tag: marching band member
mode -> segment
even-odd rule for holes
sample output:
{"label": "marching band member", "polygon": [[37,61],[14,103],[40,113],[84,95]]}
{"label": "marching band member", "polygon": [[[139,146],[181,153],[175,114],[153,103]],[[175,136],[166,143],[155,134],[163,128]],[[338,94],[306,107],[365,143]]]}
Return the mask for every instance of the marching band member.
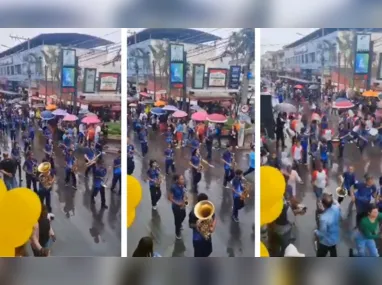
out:
{"label": "marching band member", "polygon": [[38,194],[43,205],[44,203],[47,208],[47,210],[51,215],[52,213],[51,200],[51,193],[54,181],[55,181],[55,177],[51,166],[50,163],[42,162],[38,167],[38,171],[40,174],[38,179],[39,183],[39,189]]}
{"label": "marching band member", "polygon": [[72,179],[72,187],[75,189],[77,189],[77,184],[76,173],[75,173],[77,165],[77,160],[74,155],[74,153],[72,149],[68,149],[68,151],[65,158],[66,165],[65,170],[65,180],[66,186],[69,186],[70,179]]}
{"label": "marching band member", "polygon": [[26,156],[26,159],[23,165],[23,170],[25,171],[26,175],[26,184],[27,188],[31,189],[32,184],[33,186],[33,190],[37,193],[38,190],[37,185],[37,176],[36,178],[37,172],[37,161],[33,156],[33,152],[29,151]]}
{"label": "marching band member", "polygon": [[[347,169],[339,178],[343,188],[345,188],[350,196],[351,194],[350,192],[352,187],[354,187],[357,182],[355,177],[354,168],[353,166],[349,166]],[[338,200],[339,204],[340,203],[345,199],[343,197],[339,197]]]}
{"label": "marching band member", "polygon": [[[205,239],[198,230],[197,223],[198,220],[193,209],[189,214],[189,227],[192,229],[193,233],[193,241],[194,253],[194,257],[209,257],[213,250],[211,234],[208,239]],[[197,202],[205,201],[209,200],[208,196],[204,193],[200,193],[197,197]],[[214,232],[216,227],[216,223],[215,214],[212,216],[213,222],[210,231],[212,233]]]}
{"label": "marching band member", "polygon": [[150,191],[151,197],[152,208],[153,210],[157,210],[157,204],[161,197],[161,188],[160,190],[161,178],[160,169],[158,165],[156,160],[150,160],[149,164],[149,168],[147,172],[147,179],[149,182]]}
{"label": "marching band member", "polygon": [[31,142],[30,142],[28,130],[24,130],[22,134],[22,138],[24,145],[23,144],[24,149],[24,153],[26,153],[30,151],[31,151]]}
{"label": "marching band member", "polygon": [[101,200],[101,208],[106,209],[108,209],[108,206],[106,205],[105,190],[105,182],[104,180],[107,173],[107,169],[104,167],[103,160],[99,158],[98,157],[96,164],[96,166],[94,171],[93,194],[92,192],[91,203],[95,205],[95,198],[100,192]]}
{"label": "marching band member", "polygon": [[249,162],[249,167],[243,174],[243,176],[245,176],[253,172],[254,172],[255,168],[255,146],[252,142],[251,145],[251,151],[248,156]]}
{"label": "marching band member", "polygon": [[3,153],[3,159],[0,163],[0,171],[3,175],[3,179],[8,191],[12,189],[17,187],[17,182],[15,176],[17,168],[16,163],[13,159],[10,159],[8,153],[4,152],[6,153]]}
{"label": "marching band member", "polygon": [[147,130],[143,128],[139,131],[139,135],[138,135],[141,146],[141,150],[143,158],[148,152],[148,148],[147,135]]}
{"label": "marching band member", "polygon": [[375,199],[377,192],[376,186],[374,183],[374,179],[373,177],[369,175],[365,175],[365,182],[360,182],[355,184],[353,188],[357,191],[351,193],[352,201],[355,202],[357,214],[356,219],[356,223],[358,226],[360,221],[367,213],[369,208],[368,208],[372,198],[374,197]]}
{"label": "marching band member", "polygon": [[338,158],[342,158],[343,156],[343,152],[345,147],[346,141],[346,136],[347,138],[350,134],[350,132],[346,129],[345,128],[344,124],[340,124],[339,127],[339,138],[340,142],[339,147],[339,154]]}
{"label": "marching band member", "polygon": [[303,151],[304,151],[300,141],[298,140],[296,140],[291,149],[293,161],[293,166],[295,167],[297,172],[299,172],[299,167],[302,162],[303,156]]}
{"label": "marching band member", "polygon": [[319,146],[320,160],[322,164],[323,168],[326,168],[328,163],[328,154],[329,150],[328,149],[328,145],[326,141],[327,140],[321,140],[323,141],[319,142]]}
{"label": "marching band member", "polygon": [[170,167],[173,174],[174,173],[176,172],[175,168],[174,155],[174,151],[172,147],[172,144],[169,143],[167,149],[166,148],[164,152],[165,158],[165,165],[166,175],[169,175],[169,173]]}
{"label": "marching band member", "polygon": [[46,145],[45,143],[44,152],[50,159],[50,161],[49,161],[51,165],[52,169],[55,169],[55,165],[53,155],[53,141],[52,139],[48,139]]}
{"label": "marching band member", "polygon": [[112,180],[111,191],[114,192],[114,188],[116,187],[117,183],[119,183],[119,192],[117,193],[121,194],[121,150],[118,150],[118,157],[114,159],[113,164],[113,176]]}
{"label": "marching band member", "polygon": [[312,181],[313,189],[317,199],[320,199],[322,195],[325,188],[328,184],[328,174],[327,169],[324,169],[322,163],[318,162],[316,164],[316,169],[317,170],[313,171],[312,177]]}
{"label": "marching band member", "polygon": [[169,195],[169,199],[172,204],[172,210],[174,215],[175,229],[175,233],[176,239],[182,239],[181,234],[182,224],[186,216],[186,204],[185,199],[187,199],[185,191],[185,180],[183,175],[179,175],[175,174],[173,178],[174,178],[174,183],[171,188]]}
{"label": "marching band member", "polygon": [[20,185],[23,180],[22,179],[22,175],[21,158],[21,150],[19,146],[18,142],[15,141],[13,144],[12,150],[11,151],[11,155],[12,159],[16,162],[17,168],[19,172],[19,177]]}
{"label": "marching band member", "polygon": [[223,186],[226,188],[230,188],[230,187],[226,185],[231,181],[234,175],[234,164],[233,166],[234,160],[234,155],[233,150],[234,152],[234,147],[229,145],[227,145],[227,149],[222,155],[221,161],[224,163],[224,177]]}
{"label": "marching band member", "polygon": [[241,210],[245,205],[244,200],[242,196],[244,189],[244,187],[243,182],[244,182],[242,170],[238,169],[235,172],[235,176],[232,180],[232,184],[233,188],[232,187],[233,197],[232,219],[236,222],[239,222],[238,213],[239,215],[239,210]]}
{"label": "marching band member", "polygon": [[97,155],[96,152],[94,143],[91,143],[89,148],[87,148],[85,153],[84,156],[86,163],[92,162],[92,161],[94,162],[89,165],[87,165],[85,172],[85,177],[87,178],[89,174],[90,171],[92,171],[93,176],[94,174],[95,168],[95,164],[96,162],[94,161]]}
{"label": "marching band member", "polygon": [[135,168],[135,164],[134,159],[135,149],[134,145],[128,143],[127,148],[127,174],[129,175],[133,174]]}
{"label": "marching band member", "polygon": [[189,163],[189,164],[192,168],[192,177],[193,189],[196,193],[198,190],[198,184],[200,181],[202,177],[202,161],[199,149],[195,149],[192,154],[191,160]]}

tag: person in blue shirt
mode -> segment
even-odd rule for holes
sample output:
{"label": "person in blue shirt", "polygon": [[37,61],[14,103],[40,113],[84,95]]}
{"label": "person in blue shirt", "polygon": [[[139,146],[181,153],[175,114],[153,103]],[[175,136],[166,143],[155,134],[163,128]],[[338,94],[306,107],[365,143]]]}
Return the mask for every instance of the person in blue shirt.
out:
{"label": "person in blue shirt", "polygon": [[77,164],[77,160],[74,155],[74,153],[72,149],[68,149],[65,159],[66,166],[65,167],[65,186],[69,186],[69,183],[71,179],[72,181],[72,187],[75,189],[77,189],[77,185],[76,174],[73,169],[73,167]]}
{"label": "person in blue shirt", "polygon": [[22,134],[22,139],[24,146],[23,144],[24,152],[25,153],[26,153],[30,151],[31,151],[31,144],[29,138],[29,134],[27,130],[25,130]]}
{"label": "person in blue shirt", "polygon": [[338,129],[339,134],[339,138],[340,142],[339,147],[339,154],[338,158],[342,158],[343,157],[343,153],[348,136],[349,138],[350,133],[346,128],[345,130],[344,124],[340,124],[339,127],[339,131]]}
{"label": "person in blue shirt", "polygon": [[148,152],[148,146],[147,135],[147,131],[145,129],[141,129],[138,136],[141,146],[141,150],[143,158]]}
{"label": "person in blue shirt", "polygon": [[200,148],[200,142],[197,136],[196,137],[196,133],[190,143],[191,145],[191,155],[195,150]]}
{"label": "person in blue shirt", "polygon": [[162,194],[160,189],[161,185],[161,175],[159,165],[158,165],[156,160],[150,160],[149,164],[149,168],[147,172],[147,180],[149,181],[149,185],[151,200],[152,208],[153,210],[157,210],[157,204],[160,199]]}
{"label": "person in blue shirt", "polygon": [[22,179],[22,175],[21,158],[21,150],[19,145],[18,142],[15,141],[13,144],[11,152],[11,156],[12,158],[16,163],[19,173],[19,179],[20,185],[23,180]]}
{"label": "person in blue shirt", "polygon": [[169,175],[169,171],[171,168],[172,173],[174,173],[176,172],[174,158],[174,151],[172,147],[172,144],[168,144],[168,146],[165,150],[164,152],[165,158],[165,165],[166,175]]}
{"label": "person in blue shirt", "polygon": [[253,172],[254,172],[255,168],[255,147],[253,143],[251,143],[251,151],[248,156],[249,160],[249,167],[243,174],[243,176],[245,176]]}
{"label": "person in blue shirt", "polygon": [[95,198],[97,197],[98,193],[100,193],[101,199],[101,208],[104,209],[108,209],[108,206],[106,205],[105,188],[105,178],[107,174],[107,170],[104,166],[103,160],[100,158],[98,158],[96,164],[94,172],[93,183],[93,190],[91,198],[91,202],[94,206],[95,202]]}
{"label": "person in blue shirt", "polygon": [[121,150],[118,150],[118,157],[114,159],[113,164],[113,176],[112,180],[111,191],[114,192],[114,188],[115,188],[118,182],[119,182],[119,192],[117,193],[121,194]]}
{"label": "person in blue shirt", "polygon": [[227,145],[227,150],[222,154],[222,158],[221,159],[224,164],[224,177],[223,186],[227,188],[231,188],[230,187],[226,185],[231,181],[234,175],[234,169],[235,165],[232,165],[235,163],[234,159],[234,155],[233,150],[234,152],[234,147]]}
{"label": "person in blue shirt", "polygon": [[363,151],[366,147],[368,143],[367,136],[368,138],[368,132],[365,128],[365,124],[363,123],[361,123],[358,133],[358,136],[357,145],[362,155]]}
{"label": "person in blue shirt", "polygon": [[[355,177],[354,168],[353,166],[349,166],[347,169],[339,178],[343,188],[345,188],[348,192],[349,197],[351,194],[351,188],[354,187],[357,182]],[[339,197],[338,200],[339,204],[341,204],[344,199],[344,197]]]}
{"label": "person in blue shirt", "polygon": [[322,164],[323,168],[327,168],[328,164],[328,148],[327,141],[323,139],[319,144],[320,159]]}
{"label": "person in blue shirt", "polygon": [[45,126],[43,129],[43,134],[44,136],[47,141],[52,138],[52,134],[48,126]]}
{"label": "person in blue shirt", "polygon": [[14,121],[13,118],[10,122],[10,137],[11,141],[15,141],[16,139],[16,126]]}
{"label": "person in blue shirt", "polygon": [[43,183],[42,183],[44,179],[48,179],[49,176],[54,177],[55,175],[54,171],[50,168],[48,171],[40,173],[38,181],[39,181],[39,187],[38,194],[42,203],[45,204],[46,207],[48,212],[51,213],[52,213],[51,201],[51,195],[52,187],[49,187]]}
{"label": "person in blue shirt", "polygon": [[[203,235],[199,232],[197,225],[198,218],[197,218],[193,209],[189,214],[189,226],[192,230],[193,234],[192,234],[194,253],[194,257],[209,257],[211,254],[213,250],[212,241],[212,234],[210,235],[208,239],[205,239]],[[197,195],[197,202],[205,201],[209,200],[209,198],[205,193],[201,193]],[[213,222],[210,231],[212,233],[215,231],[216,223],[215,215],[212,216]]]}
{"label": "person in blue shirt", "polygon": [[165,136],[165,140],[167,144],[173,144],[174,140],[174,136],[172,131],[170,127],[169,126],[167,130],[164,134]]}
{"label": "person in blue shirt", "polygon": [[29,135],[28,137],[31,144],[33,144],[35,135],[35,129],[33,125],[31,124],[29,127]]}
{"label": "person in blue shirt", "polygon": [[51,164],[52,169],[55,169],[54,154],[53,144],[53,140],[52,139],[48,139],[46,145],[45,143],[44,152],[50,159],[48,162]]}
{"label": "person in blue shirt", "polygon": [[85,172],[85,177],[87,178],[89,175],[89,173],[91,170],[94,177],[95,166],[96,162],[94,161],[97,155],[97,150],[96,152],[94,143],[91,143],[89,149],[88,147],[85,151],[84,157],[87,164],[88,163],[92,161],[94,162],[87,166]]}
{"label": "person in blue shirt", "polygon": [[339,204],[336,204],[330,194],[324,193],[321,200],[321,203],[323,207],[323,213],[321,213],[319,218],[318,225],[319,227],[314,232],[318,240],[317,249],[317,257],[326,257],[327,254],[330,253],[330,257],[337,257],[337,250],[336,246],[340,241],[340,232],[341,210]]}
{"label": "person in blue shirt", "polygon": [[36,159],[34,158],[33,153],[34,152],[29,151],[26,155],[26,160],[25,160],[23,165],[23,169],[26,174],[26,187],[32,190],[31,186],[33,186],[33,190],[37,193],[38,192],[37,183],[37,176],[36,178],[38,164]]}
{"label": "person in blue shirt", "polygon": [[134,154],[135,156],[135,149],[134,145],[128,143],[127,148],[127,174],[129,175],[133,174],[133,173],[135,169]]}
{"label": "person in blue shirt", "polygon": [[310,143],[310,153],[309,153],[311,157],[312,161],[312,169],[314,169],[316,168],[317,160],[319,163],[318,152],[319,151],[318,142],[314,139],[312,139]]}
{"label": "person in blue shirt", "polygon": [[175,174],[173,180],[174,178],[174,183],[170,190],[169,196],[169,200],[172,204],[172,209],[174,217],[175,229],[175,233],[176,239],[182,239],[181,234],[182,224],[186,216],[186,203],[187,199],[186,195],[185,180],[183,175],[179,175]]}
{"label": "person in blue shirt", "polygon": [[374,183],[374,178],[366,173],[365,178],[365,182],[360,182],[355,184],[354,186],[355,192],[351,193],[352,200],[355,204],[357,213],[356,218],[356,224],[358,225],[360,220],[366,215],[369,208],[369,206],[372,197],[376,198],[377,190],[376,186]]}
{"label": "person in blue shirt", "polygon": [[306,133],[306,128],[301,128],[300,137],[299,137],[301,145],[303,150],[302,155],[302,163],[306,165],[307,165],[308,161],[308,153],[309,137]]}
{"label": "person in blue shirt", "polygon": [[192,153],[192,156],[190,161],[189,164],[191,167],[193,190],[196,192],[198,191],[198,184],[200,181],[202,177],[202,159],[200,154],[199,149],[195,149]]}
{"label": "person in blue shirt", "polygon": [[221,147],[221,139],[222,129],[222,125],[220,124],[216,124],[215,135],[216,139],[218,144],[217,149],[220,149]]}
{"label": "person in blue shirt", "polygon": [[239,222],[238,213],[239,215],[239,210],[241,210],[245,205],[244,200],[242,196],[244,189],[244,181],[243,174],[242,170],[239,169],[235,171],[235,176],[232,180],[232,184],[233,188],[232,187],[233,197],[232,218],[235,222]]}

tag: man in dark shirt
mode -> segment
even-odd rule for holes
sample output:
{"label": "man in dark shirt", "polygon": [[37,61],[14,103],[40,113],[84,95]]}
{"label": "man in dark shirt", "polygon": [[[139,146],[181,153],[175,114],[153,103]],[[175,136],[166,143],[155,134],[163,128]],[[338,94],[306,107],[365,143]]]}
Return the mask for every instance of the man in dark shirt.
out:
{"label": "man in dark shirt", "polygon": [[10,158],[9,157],[8,153],[4,153],[3,155],[3,159],[0,163],[0,172],[3,173],[3,178],[6,186],[8,190],[10,190],[17,187],[17,182],[15,176],[17,168],[17,164],[16,161]]}

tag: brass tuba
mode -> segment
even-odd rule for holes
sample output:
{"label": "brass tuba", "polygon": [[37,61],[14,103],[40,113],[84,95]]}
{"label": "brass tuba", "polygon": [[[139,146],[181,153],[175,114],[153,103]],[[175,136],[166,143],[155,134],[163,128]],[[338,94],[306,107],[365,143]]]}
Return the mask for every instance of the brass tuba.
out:
{"label": "brass tuba", "polygon": [[213,203],[211,201],[205,200],[206,201],[201,201],[196,204],[194,210],[195,215],[198,220],[196,225],[198,230],[205,239],[208,240],[212,234],[211,229],[213,222],[213,216],[215,212],[215,207]]}
{"label": "brass tuba", "polygon": [[347,196],[348,194],[348,193],[347,189],[343,187],[344,185],[344,180],[342,177],[341,181],[342,179],[340,186],[336,188],[336,194],[339,198],[343,198]]}
{"label": "brass tuba", "polygon": [[42,185],[45,189],[51,189],[53,185],[55,180],[53,176],[49,173],[51,169],[51,164],[48,162],[43,162],[38,166],[38,170],[41,174],[39,176],[39,180]]}

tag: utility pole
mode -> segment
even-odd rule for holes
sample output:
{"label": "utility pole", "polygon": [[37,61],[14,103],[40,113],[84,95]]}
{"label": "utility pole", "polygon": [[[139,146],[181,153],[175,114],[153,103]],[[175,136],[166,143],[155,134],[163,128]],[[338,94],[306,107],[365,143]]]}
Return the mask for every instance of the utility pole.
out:
{"label": "utility pole", "polygon": [[[138,57],[134,60],[136,60],[136,90],[139,95],[139,91],[141,90],[138,90],[139,84],[139,72]],[[134,44],[137,44],[137,34],[138,33],[134,32]]]}
{"label": "utility pole", "polygon": [[182,109],[187,113],[188,113],[187,102],[187,67],[186,69],[187,61],[187,53],[185,50],[183,53],[183,86],[182,90],[183,92],[183,96]]}
{"label": "utility pole", "polygon": [[45,65],[45,96],[46,106],[48,102],[47,100],[48,98],[48,85],[47,87],[48,81],[48,67],[49,66]]}
{"label": "utility pole", "polygon": [[169,39],[166,39],[167,51],[167,55],[166,55],[168,58],[167,63],[168,61],[168,66],[165,68],[168,68],[168,72],[167,89],[167,101],[170,97],[171,99],[171,69],[170,71],[171,60],[170,55],[171,57],[170,44]]}
{"label": "utility pole", "polygon": [[31,75],[30,62],[29,58],[30,48],[30,38],[22,37],[20,36],[10,35],[10,38],[16,40],[22,40],[27,41],[28,47],[28,56],[27,67],[28,81],[28,97],[30,96],[31,90]]}
{"label": "utility pole", "polygon": [[154,60],[152,61],[153,71],[153,75],[154,91],[154,102],[156,99],[156,61]]}

